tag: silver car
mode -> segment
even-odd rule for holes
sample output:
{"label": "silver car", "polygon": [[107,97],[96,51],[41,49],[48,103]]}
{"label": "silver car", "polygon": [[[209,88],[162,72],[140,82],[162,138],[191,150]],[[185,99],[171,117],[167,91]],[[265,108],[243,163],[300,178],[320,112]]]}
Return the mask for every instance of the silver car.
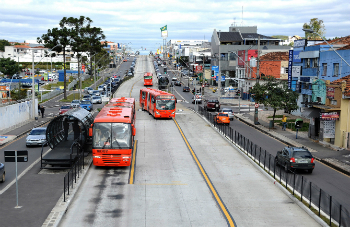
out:
{"label": "silver car", "polygon": [[96,90],[95,89],[92,93],[93,96],[100,96],[100,91]]}
{"label": "silver car", "polygon": [[234,111],[233,113],[232,109],[228,108],[223,108],[221,112],[223,112],[227,114],[228,114],[229,117],[231,121],[232,120],[234,119]]}
{"label": "silver car", "polygon": [[92,100],[91,102],[94,104],[98,103],[99,104],[103,103],[102,102],[102,98],[99,96],[94,96],[93,95]]}
{"label": "silver car", "polygon": [[26,135],[28,135],[26,139],[26,146],[33,146],[46,144],[46,127],[41,127],[37,128],[33,128],[29,134]]}
{"label": "silver car", "polygon": [[71,103],[71,107],[74,108],[79,108],[80,106],[80,101],[78,100],[73,100]]}

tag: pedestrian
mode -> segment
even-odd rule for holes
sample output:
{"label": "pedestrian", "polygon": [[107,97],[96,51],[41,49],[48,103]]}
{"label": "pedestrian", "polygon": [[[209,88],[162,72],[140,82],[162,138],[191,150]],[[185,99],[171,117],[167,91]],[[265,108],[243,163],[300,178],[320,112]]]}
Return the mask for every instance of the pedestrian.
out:
{"label": "pedestrian", "polygon": [[282,121],[282,130],[286,131],[284,130],[286,130],[287,121],[287,117],[284,115],[283,114]]}
{"label": "pedestrian", "polygon": [[44,118],[44,114],[45,110],[44,106],[41,106],[40,110],[42,117],[43,118]]}
{"label": "pedestrian", "polygon": [[41,107],[39,103],[38,105],[38,114],[40,117],[41,113]]}

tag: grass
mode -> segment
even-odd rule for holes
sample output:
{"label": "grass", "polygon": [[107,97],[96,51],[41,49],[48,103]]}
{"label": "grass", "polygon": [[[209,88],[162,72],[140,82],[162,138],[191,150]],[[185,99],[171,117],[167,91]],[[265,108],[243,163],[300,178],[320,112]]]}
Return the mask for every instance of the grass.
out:
{"label": "grass", "polygon": [[[297,119],[288,119],[287,117],[287,128],[293,130],[291,131],[296,131],[295,126],[295,120]],[[284,116],[282,115],[275,115],[275,119],[274,123],[275,123],[282,127],[282,119],[280,119]],[[309,123],[304,122],[303,125],[303,127],[298,131],[308,131],[309,129]],[[269,116],[266,118],[272,119],[273,117],[274,116]],[[279,118],[280,118],[279,120],[275,120]]]}
{"label": "grass", "polygon": [[61,99],[60,102],[69,102],[69,103],[76,99],[79,99],[79,93],[74,93],[69,95],[68,94],[67,99]]}

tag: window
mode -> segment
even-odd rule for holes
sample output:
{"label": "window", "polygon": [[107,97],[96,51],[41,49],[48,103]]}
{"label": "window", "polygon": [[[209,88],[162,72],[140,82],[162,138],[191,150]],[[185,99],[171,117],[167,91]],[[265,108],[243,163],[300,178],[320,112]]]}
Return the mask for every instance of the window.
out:
{"label": "window", "polygon": [[320,59],[316,58],[314,59],[313,60],[313,65],[314,69],[316,67],[318,67],[318,60]]}
{"label": "window", "polygon": [[310,68],[310,58],[309,58],[307,59],[306,60],[306,68]]}
{"label": "window", "polygon": [[333,77],[338,77],[339,75],[339,63],[334,63],[333,66]]}
{"label": "window", "polygon": [[337,100],[331,100],[331,105],[332,105],[336,106],[337,104]]}
{"label": "window", "polygon": [[322,63],[322,76],[327,76],[327,63]]}

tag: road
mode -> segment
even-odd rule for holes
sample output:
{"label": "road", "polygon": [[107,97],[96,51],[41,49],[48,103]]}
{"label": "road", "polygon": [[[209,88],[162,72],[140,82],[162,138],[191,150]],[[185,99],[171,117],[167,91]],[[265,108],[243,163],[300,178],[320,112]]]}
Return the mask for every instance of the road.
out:
{"label": "road", "polygon": [[[130,167],[113,168],[109,167],[91,167],[62,221],[59,226],[235,226],[255,226],[286,226],[286,222],[298,226],[320,226],[297,205],[293,202],[233,147],[200,118],[179,102],[178,109],[176,119],[194,152],[190,152],[175,121],[170,119],[162,120],[156,120],[146,112],[141,110],[137,102],[136,132],[137,149],[134,184],[127,184],[130,172]],[[142,77],[144,72],[154,71],[150,57],[139,57],[136,68],[135,77],[124,83],[113,97],[130,96],[139,101],[139,90],[144,87]]]}

